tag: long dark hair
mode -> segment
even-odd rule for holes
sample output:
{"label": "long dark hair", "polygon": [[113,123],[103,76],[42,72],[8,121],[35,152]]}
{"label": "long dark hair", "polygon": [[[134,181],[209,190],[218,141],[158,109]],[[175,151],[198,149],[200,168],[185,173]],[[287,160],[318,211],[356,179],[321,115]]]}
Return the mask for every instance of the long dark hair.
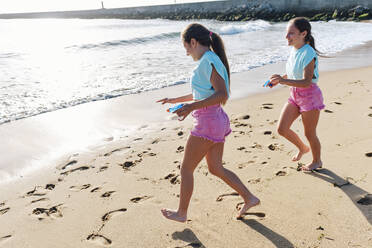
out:
{"label": "long dark hair", "polygon": [[311,25],[308,19],[304,17],[297,17],[292,19],[289,22],[294,24],[297,29],[302,33],[302,32],[307,31],[307,35],[305,37],[305,43],[309,44],[316,52],[319,55],[323,54],[317,50],[315,46],[315,40],[311,32]]}
{"label": "long dark hair", "polygon": [[[211,31],[202,25],[197,23],[193,23],[193,24],[188,25],[182,33],[182,38],[185,42],[190,43],[191,39],[193,38],[202,45],[207,47],[212,48],[213,52],[217,54],[226,68],[226,69],[228,73],[229,80],[230,78],[230,70],[228,61],[226,55],[225,51],[224,44],[221,38],[218,34]],[[229,85],[230,87],[230,82]]]}

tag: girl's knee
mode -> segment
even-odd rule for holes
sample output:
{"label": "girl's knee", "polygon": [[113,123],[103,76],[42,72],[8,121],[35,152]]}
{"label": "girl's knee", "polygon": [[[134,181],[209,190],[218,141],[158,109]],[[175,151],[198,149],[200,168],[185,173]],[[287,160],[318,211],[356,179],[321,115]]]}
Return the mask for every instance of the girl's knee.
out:
{"label": "girl's knee", "polygon": [[190,167],[182,165],[180,169],[180,174],[181,176],[185,176],[192,175],[193,174],[193,170],[190,169]]}
{"label": "girl's knee", "polygon": [[283,128],[285,127],[278,126],[277,129],[277,133],[282,136],[283,136],[287,133],[289,129],[287,128]]}
{"label": "girl's knee", "polygon": [[215,176],[220,177],[222,174],[223,176],[224,170],[224,169],[222,166],[218,168],[212,167],[210,167],[208,168],[210,173]]}
{"label": "girl's knee", "polygon": [[312,140],[317,139],[317,135],[315,131],[305,131],[305,133],[304,133],[306,138],[309,140]]}

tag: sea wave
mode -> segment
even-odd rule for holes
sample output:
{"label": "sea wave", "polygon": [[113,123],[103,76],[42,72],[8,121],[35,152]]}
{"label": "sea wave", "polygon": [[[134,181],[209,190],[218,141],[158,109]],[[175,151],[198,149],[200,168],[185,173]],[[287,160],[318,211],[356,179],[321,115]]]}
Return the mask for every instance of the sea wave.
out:
{"label": "sea wave", "polygon": [[103,48],[103,49],[112,47],[123,46],[128,46],[138,44],[142,44],[150,42],[165,40],[175,38],[180,36],[180,32],[171,32],[167,33],[163,33],[151,36],[145,37],[140,37],[131,39],[123,40],[118,40],[108,41],[100,43],[94,44],[89,44],[77,45],[66,47],[67,48],[88,49]]}
{"label": "sea wave", "polygon": [[219,28],[218,33],[222,35],[232,35],[240,33],[251,32],[259,31],[267,29],[272,26],[270,23],[262,20],[257,20],[259,21],[255,21],[244,24],[230,24],[223,26]]}

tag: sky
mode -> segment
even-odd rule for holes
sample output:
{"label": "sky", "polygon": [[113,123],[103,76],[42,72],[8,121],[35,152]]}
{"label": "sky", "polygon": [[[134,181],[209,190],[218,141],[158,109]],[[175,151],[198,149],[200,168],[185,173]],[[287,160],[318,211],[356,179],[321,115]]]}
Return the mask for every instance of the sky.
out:
{"label": "sky", "polygon": [[1,0],[0,5],[0,13],[14,13],[33,12],[56,11],[75,10],[96,9],[101,8],[101,1],[103,1],[105,8],[113,8],[128,7],[150,5],[170,4],[192,2],[211,1],[213,0],[61,0]]}

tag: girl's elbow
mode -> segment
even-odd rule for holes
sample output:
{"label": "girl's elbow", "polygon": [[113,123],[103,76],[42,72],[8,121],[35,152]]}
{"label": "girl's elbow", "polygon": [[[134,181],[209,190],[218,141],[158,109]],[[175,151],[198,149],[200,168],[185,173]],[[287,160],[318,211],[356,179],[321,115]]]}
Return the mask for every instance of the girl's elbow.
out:
{"label": "girl's elbow", "polygon": [[312,83],[312,79],[308,80],[305,80],[304,85],[304,87],[309,87]]}

